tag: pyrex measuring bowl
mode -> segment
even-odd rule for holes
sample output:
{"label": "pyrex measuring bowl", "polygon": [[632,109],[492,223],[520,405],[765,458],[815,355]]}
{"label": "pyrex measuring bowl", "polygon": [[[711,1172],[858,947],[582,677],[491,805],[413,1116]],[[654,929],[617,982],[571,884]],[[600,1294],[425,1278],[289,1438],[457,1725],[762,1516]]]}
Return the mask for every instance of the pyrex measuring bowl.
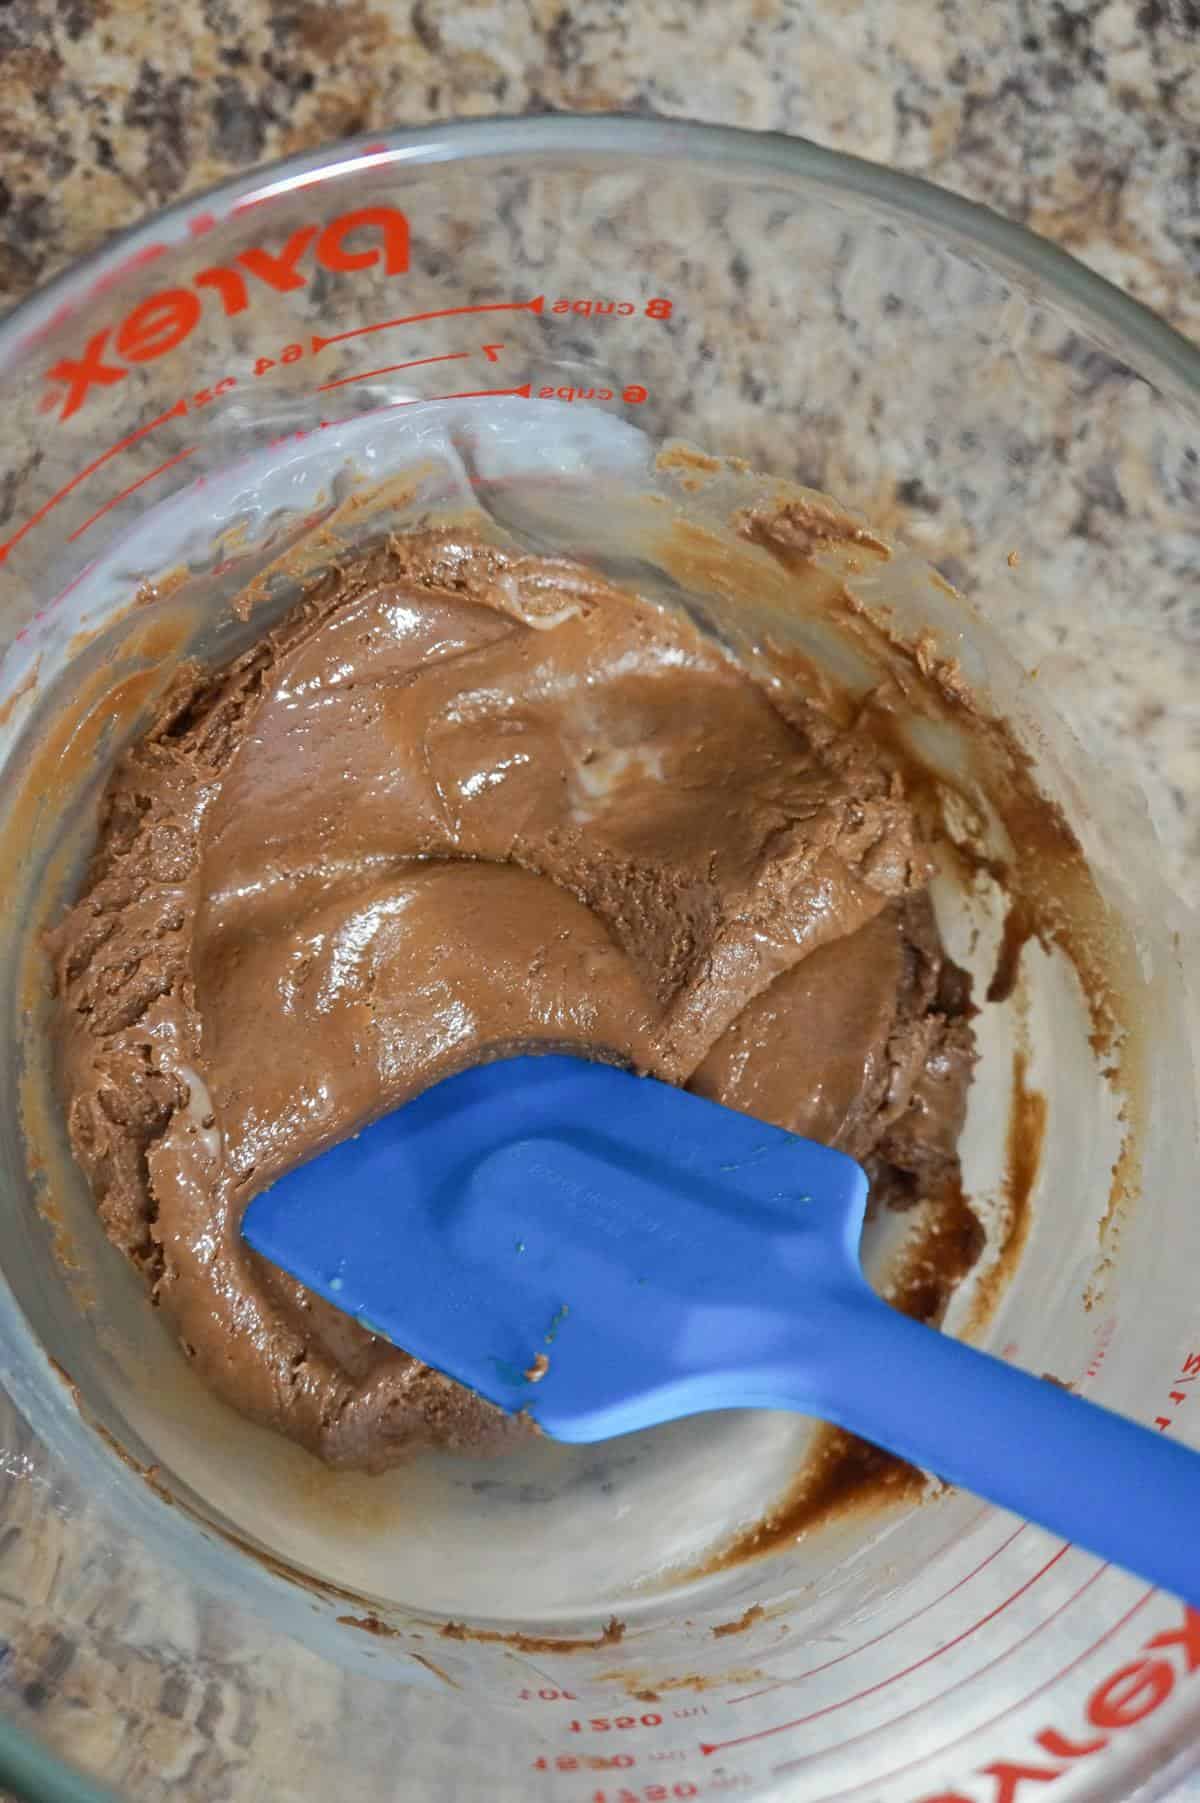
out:
{"label": "pyrex measuring bowl", "polygon": [[[1046,246],[937,191],[791,141],[595,117],[404,132],[258,173],[143,226],[16,312],[0,335],[6,473],[0,501],[4,795],[13,898],[0,957],[13,1030],[44,1018],[22,963],[34,890],[71,877],[56,817],[87,794],[186,639],[227,656],[243,630],[222,603],[335,508],[352,520],[351,472],[390,486],[391,519],[468,501],[521,539],[574,543],[636,583],[662,577],[621,509],[650,489],[683,508],[727,505],[698,464],[655,470],[654,447],[673,438],[839,495],[959,585],[983,616],[915,578],[887,589],[902,630],[930,629],[1010,716],[1086,844],[1103,891],[1129,931],[1140,1038],[1137,1157],[1118,1176],[1123,1125],[1089,1059],[1076,998],[1047,954],[1028,953],[1029,1094],[1048,1098],[1045,1142],[1017,1275],[977,1324],[981,1341],[1182,1437],[1200,1440],[1200,1326],[1190,1280],[1200,1258],[1189,1003],[1196,940],[1162,873],[1187,883],[1196,825],[1178,798],[1200,662],[1195,633],[1200,358],[1163,325]],[[332,1477],[177,1386],[166,1340],[51,1143],[27,1063],[3,1099],[0,1356],[5,1384],[0,1753],[40,1798],[67,1795],[59,1755],[129,1798],[354,1794],[643,1801],[740,1794],[869,1800],[1112,1797],[1173,1782],[1200,1727],[1200,1625],[1176,1603],[963,1497],[865,1510],[726,1570],[696,1571],[716,1518],[744,1518],[767,1470],[784,1486],[794,1442],[747,1437],[735,1418],[593,1470],[543,1463],[536,1481],[428,1461],[408,1475],[403,1517],[375,1479]],[[997,1125],[974,1101],[968,1167],[996,1181]],[[985,1099],[1012,1050],[1012,1019],[982,1029]],[[102,660],[121,645],[130,687],[115,706]],[[734,627],[718,584],[699,596],[718,631]],[[92,1284],[108,1328],[78,1302]],[[30,1175],[30,1137],[50,1162]]]}

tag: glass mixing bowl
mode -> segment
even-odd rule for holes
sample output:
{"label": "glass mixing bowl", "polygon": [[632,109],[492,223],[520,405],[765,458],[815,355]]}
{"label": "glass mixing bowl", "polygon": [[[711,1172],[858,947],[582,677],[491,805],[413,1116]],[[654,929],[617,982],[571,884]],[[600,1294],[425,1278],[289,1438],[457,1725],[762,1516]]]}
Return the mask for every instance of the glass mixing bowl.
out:
{"label": "glass mixing bowl", "polygon": [[[753,1559],[702,1564],[706,1548],[795,1466],[793,1425],[731,1416],[587,1463],[543,1448],[536,1471],[424,1461],[398,1481],[330,1474],[195,1395],[131,1275],[103,1241],[34,1068],[46,999],[29,963],[33,898],[73,876],[63,819],[93,798],[113,753],[188,644],[228,657],[244,630],[224,603],[331,513],[353,519],[350,473],[369,479],[400,521],[465,498],[526,542],[575,545],[641,586],[682,588],[718,630],[745,637],[753,622],[710,569],[667,570],[628,507],[648,491],[712,523],[754,478],[653,451],[675,439],[855,505],[902,549],[870,598],[910,642],[928,633],[1009,720],[1079,834],[1126,950],[1124,1107],[1098,1070],[1078,998],[1051,951],[1029,950],[1010,1010],[985,1011],[967,1174],[1003,1201],[1012,1045],[1023,1035],[1022,1083],[1047,1114],[1010,1283],[950,1326],[1182,1438],[1200,1442],[1200,1215],[1195,1207],[1194,923],[1182,904],[1198,844],[1189,793],[1199,680],[1200,356],[1161,322],[1045,243],[927,185],[789,139],[649,121],[558,118],[404,131],[262,170],[153,218],[30,300],[0,327],[5,477],[0,489],[0,752],[10,891],[0,961],[14,1055],[1,1103],[0,1466],[0,1783],[34,1798],[315,1797],[329,1794],[650,1803],[728,1793],[845,1803],[1024,1803],[1052,1781],[1056,1800],[1158,1794],[1190,1769],[1200,1716],[1200,1618],[1121,1573],[960,1495],[849,1510]],[[953,949],[986,964],[999,928],[985,901],[973,922],[946,905]],[[775,584],[771,632],[803,642],[805,621]]]}

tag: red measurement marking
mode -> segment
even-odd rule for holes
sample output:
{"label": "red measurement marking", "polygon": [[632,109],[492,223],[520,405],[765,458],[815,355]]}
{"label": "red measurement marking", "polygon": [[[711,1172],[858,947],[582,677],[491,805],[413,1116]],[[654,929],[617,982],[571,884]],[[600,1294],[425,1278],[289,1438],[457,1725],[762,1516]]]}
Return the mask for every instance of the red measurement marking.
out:
{"label": "red measurement marking", "polygon": [[[519,396],[530,399],[532,384],[528,382],[518,387],[469,391],[425,397],[415,397],[384,403],[378,407],[366,409],[359,413],[341,417],[335,420],[323,420],[317,429],[322,430],[362,420],[384,412],[411,405],[462,398],[474,398],[490,396]],[[307,436],[307,431],[293,435],[298,438]]]}
{"label": "red measurement marking", "polygon": [[[888,1732],[897,1725],[931,1707],[940,1707],[946,1698],[1011,1657],[1058,1617],[1075,1604],[1110,1567],[1107,1563],[1098,1567],[1085,1582],[1049,1615],[1039,1622],[1017,1642],[983,1666],[938,1694],[906,1710],[888,1721],[838,1744],[839,1753],[844,1747],[856,1745],[878,1733]],[[790,1761],[776,1769],[781,1770],[798,1768],[808,1763],[813,1756]]]}
{"label": "red measurement marking", "polygon": [[172,418],[180,417],[187,413],[187,400],[181,397],[169,410],[117,442],[99,455],[51,497],[12,534],[8,540],[0,543],[0,565],[16,544],[76,487],[113,457]]}
{"label": "red measurement marking", "polygon": [[[556,315],[571,314],[582,318],[615,316],[630,317],[638,311],[636,303],[627,299],[621,300],[565,296],[554,300],[549,311]],[[656,297],[646,302],[644,309],[645,318],[661,320],[669,319],[672,315],[674,302],[663,297]]]}
{"label": "red measurement marking", "polygon": [[[1200,1353],[1194,1353],[1185,1358],[1181,1369],[1173,1380],[1176,1386],[1193,1384],[1200,1373]],[[1177,1408],[1189,1399],[1189,1390],[1174,1388],[1168,1393],[1168,1401]],[[1154,1419],[1154,1426],[1161,1431],[1165,1431],[1172,1426],[1173,1417],[1160,1415]]]}
{"label": "red measurement marking", "polygon": [[314,354],[327,346],[379,331],[435,319],[493,312],[523,310],[539,313],[543,311],[544,295],[539,295],[528,300],[491,303],[444,308],[369,324],[330,336],[312,335],[312,350]]}
{"label": "red measurement marking", "polygon": [[463,359],[473,354],[465,351],[417,359],[351,375],[322,385],[318,388],[317,392],[325,392],[357,382],[367,380],[409,368],[446,361]]}
{"label": "red measurement marking", "polygon": [[797,1684],[826,1671],[875,1646],[927,1614],[977,1576],[979,1572],[1001,1555],[1026,1528],[1023,1523],[963,1577],[936,1597],[887,1630],[852,1649],[823,1664],[750,1693],[746,1693],[729,1699],[731,1705],[761,1697],[778,1689]]}
{"label": "red measurement marking", "polygon": [[619,398],[627,405],[640,404],[648,400],[648,391],[642,384],[627,384],[619,393],[609,386],[578,388],[570,385],[541,387],[538,392],[538,399],[557,399],[565,403],[603,401]]}
{"label": "red measurement marking", "polygon": [[531,398],[531,383],[527,382],[519,386],[469,391],[461,391],[457,393],[438,396],[429,398],[436,400],[447,400],[463,398],[477,398],[491,396],[519,396],[525,398]]}
{"label": "red measurement marking", "polygon": [[662,1726],[663,1716],[655,1711],[637,1716],[625,1714],[614,1717],[599,1716],[582,1721],[574,1720],[568,1724],[569,1731],[574,1733],[591,1732],[627,1731],[640,1726],[650,1728]]}
{"label": "red measurement marking", "polygon": [[[820,1798],[816,1803],[840,1803],[865,1789],[874,1791],[892,1779],[908,1772],[928,1761],[940,1757],[1015,1713],[1056,1685],[1093,1654],[1127,1624],[1145,1605],[1156,1592],[1152,1587],[1101,1635],[1065,1666],[1017,1701],[1009,1705],[992,1717],[961,1735],[907,1763],[875,1778]],[[791,1770],[806,1762],[793,1761],[772,1769],[774,1774]],[[939,1703],[942,1699],[930,1699],[931,1703]],[[854,1742],[845,1742],[841,1745],[850,1745]],[[888,1723],[889,1728],[896,1724]]]}
{"label": "red measurement marking", "polygon": [[632,1754],[618,1753],[613,1755],[557,1755],[552,1761],[543,1755],[533,1762],[533,1770],[547,1772],[553,1770],[563,1773],[572,1773],[582,1771],[606,1771],[614,1769],[626,1770],[634,1767],[637,1762]]}
{"label": "red measurement marking", "polygon": [[686,1800],[696,1798],[699,1793],[696,1784],[685,1780],[669,1785],[662,1783],[651,1783],[636,1791],[624,1785],[620,1790],[611,1793],[603,1789],[599,1789],[593,1793],[591,1803],[670,1803],[671,1799]]}
{"label": "red measurement marking", "polygon": [[72,542],[105,514],[156,477],[175,465],[194,454],[197,447],[192,447],[179,453],[154,469],[132,484],[108,501],[101,507],[70,535],[68,542]]}
{"label": "red measurement marking", "polygon": [[1101,1330],[1098,1339],[1096,1349],[1091,1362],[1084,1373],[1083,1382],[1087,1383],[1097,1375],[1110,1348],[1117,1324],[1115,1318],[1107,1321]]}
{"label": "red measurement marking", "polygon": [[1067,1543],[1021,1586],[986,1614],[934,1651],[881,1681],[842,1700],[802,1717],[747,1735],[716,1743],[702,1745],[700,1751],[707,1756],[722,1750],[751,1743],[804,1725],[838,1711],[879,1692],[938,1659],[995,1618],[1023,1595],[1072,1549]]}

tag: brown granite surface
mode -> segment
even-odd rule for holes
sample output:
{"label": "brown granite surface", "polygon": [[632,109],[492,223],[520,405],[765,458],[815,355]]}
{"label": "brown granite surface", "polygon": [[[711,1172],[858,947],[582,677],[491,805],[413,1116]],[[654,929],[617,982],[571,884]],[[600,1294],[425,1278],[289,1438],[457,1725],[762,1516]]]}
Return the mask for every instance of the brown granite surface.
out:
{"label": "brown granite surface", "polygon": [[1022,1],[918,0],[808,0],[658,0],[634,8],[613,0],[414,0],[322,4],[320,0],[188,0],[9,0],[0,7],[0,296],[13,298],[145,211],[252,164],[358,131],[448,117],[561,110],[623,110],[797,133],[928,177],[1035,227],[1197,336],[1200,332],[1200,8],[1195,0]]}

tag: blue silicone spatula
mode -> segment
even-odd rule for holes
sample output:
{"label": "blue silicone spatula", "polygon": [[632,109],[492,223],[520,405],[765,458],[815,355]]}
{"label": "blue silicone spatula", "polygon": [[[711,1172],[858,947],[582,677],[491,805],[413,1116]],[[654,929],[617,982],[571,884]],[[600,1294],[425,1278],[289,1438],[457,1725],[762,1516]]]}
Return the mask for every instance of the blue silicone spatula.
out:
{"label": "blue silicone spatula", "polygon": [[852,1158],[661,1083],[567,1055],[508,1057],[455,1075],[277,1182],[248,1205],[242,1231],[253,1248],[372,1329],[563,1442],[595,1442],[700,1412],[736,1408],[791,1410],[821,1417],[1032,1520],[1200,1606],[1200,1454],[903,1316],[871,1291],[858,1260],[868,1181]]}

